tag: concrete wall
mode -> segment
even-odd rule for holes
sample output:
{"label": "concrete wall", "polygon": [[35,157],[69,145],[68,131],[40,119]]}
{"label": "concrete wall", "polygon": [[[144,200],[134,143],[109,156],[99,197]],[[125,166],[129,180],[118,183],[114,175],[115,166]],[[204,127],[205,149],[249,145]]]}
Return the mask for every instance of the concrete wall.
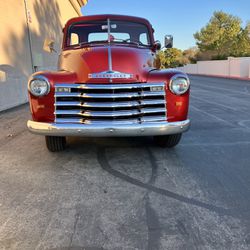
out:
{"label": "concrete wall", "polygon": [[179,68],[181,70],[187,73],[194,74],[212,75],[217,76],[231,77],[244,78],[250,78],[250,57],[234,58],[229,57],[228,60],[222,60],[204,61],[200,61],[196,63],[198,64],[189,64]]}
{"label": "concrete wall", "polygon": [[221,61],[201,61],[197,63],[197,69],[199,74],[207,74],[209,72],[213,72],[214,75],[227,75],[228,73],[228,66],[227,61],[223,61],[225,60]]}
{"label": "concrete wall", "polygon": [[185,69],[184,67],[180,68],[182,69],[189,73],[193,74],[197,74],[198,72],[198,65],[196,64],[189,64],[185,66]]}
{"label": "concrete wall", "polygon": [[[50,54],[43,51],[43,43],[45,38],[49,38],[55,40],[55,48],[59,53],[62,36],[62,28],[67,20],[78,15],[76,8],[78,5],[78,13],[80,10],[80,5],[76,1],[73,8],[74,1],[62,0],[9,0],[7,1],[0,1],[0,28],[1,38],[0,47],[0,111],[10,108],[23,103],[27,102],[27,80],[33,70],[29,42],[26,14],[26,9],[28,16],[31,41],[31,49],[33,57],[33,66],[38,70],[48,69],[52,70],[56,69],[57,63],[57,53]],[[25,8],[25,1],[27,7]]]}

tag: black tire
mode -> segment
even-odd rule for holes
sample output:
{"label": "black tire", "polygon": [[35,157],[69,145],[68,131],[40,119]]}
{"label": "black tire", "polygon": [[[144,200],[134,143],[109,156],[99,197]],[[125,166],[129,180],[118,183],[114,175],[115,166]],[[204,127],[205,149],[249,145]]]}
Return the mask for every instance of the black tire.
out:
{"label": "black tire", "polygon": [[66,139],[65,137],[51,136],[45,136],[46,144],[47,147],[49,151],[53,152],[57,152],[62,151],[66,148]]}
{"label": "black tire", "polygon": [[154,137],[154,141],[158,146],[166,148],[166,147],[169,148],[175,147],[180,141],[182,136],[181,132],[180,134],[167,135],[163,136],[156,136]]}

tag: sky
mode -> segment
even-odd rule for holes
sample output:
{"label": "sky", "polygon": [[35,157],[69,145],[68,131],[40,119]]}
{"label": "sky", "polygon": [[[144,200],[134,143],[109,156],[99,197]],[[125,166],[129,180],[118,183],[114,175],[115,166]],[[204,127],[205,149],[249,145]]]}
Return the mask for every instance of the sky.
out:
{"label": "sky", "polygon": [[160,40],[163,45],[164,41],[164,36],[170,34],[174,36],[174,47],[184,50],[196,45],[193,34],[198,31],[207,24],[212,16],[214,11],[222,11],[239,17],[242,21],[242,25],[245,26],[248,21],[250,21],[250,0],[195,0],[135,0],[89,0],[88,4],[82,8],[83,15],[110,14],[122,14],[142,17],[148,19],[155,29],[155,39]]}

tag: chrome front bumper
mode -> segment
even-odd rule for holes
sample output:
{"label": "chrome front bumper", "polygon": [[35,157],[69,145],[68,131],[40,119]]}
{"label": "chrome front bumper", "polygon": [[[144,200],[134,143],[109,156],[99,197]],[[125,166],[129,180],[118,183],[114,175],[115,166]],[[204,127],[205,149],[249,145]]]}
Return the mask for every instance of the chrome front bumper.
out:
{"label": "chrome front bumper", "polygon": [[117,124],[112,126],[109,122],[109,124],[66,124],[46,123],[31,121],[30,120],[27,122],[27,126],[30,132],[41,135],[50,136],[72,136],[95,137],[113,137],[136,136],[148,136],[165,135],[182,133],[188,130],[190,126],[190,120],[188,120],[177,122],[158,122],[138,124]]}

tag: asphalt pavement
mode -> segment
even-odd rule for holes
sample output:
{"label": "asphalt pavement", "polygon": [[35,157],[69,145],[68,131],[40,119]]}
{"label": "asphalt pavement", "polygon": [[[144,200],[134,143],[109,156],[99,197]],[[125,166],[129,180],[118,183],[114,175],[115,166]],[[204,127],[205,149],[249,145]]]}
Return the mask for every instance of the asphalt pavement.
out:
{"label": "asphalt pavement", "polygon": [[191,81],[191,92],[190,115],[192,127],[183,137],[181,143],[174,149],[164,149],[156,147],[150,137],[142,138],[69,138],[69,147],[64,152],[51,153],[46,150],[44,137],[31,134],[26,130],[26,121],[30,117],[28,104],[0,114],[0,249],[20,249],[24,250],[59,249],[65,250],[136,249],[162,250],[171,249],[238,249],[250,249],[250,81],[244,81],[192,76]]}

